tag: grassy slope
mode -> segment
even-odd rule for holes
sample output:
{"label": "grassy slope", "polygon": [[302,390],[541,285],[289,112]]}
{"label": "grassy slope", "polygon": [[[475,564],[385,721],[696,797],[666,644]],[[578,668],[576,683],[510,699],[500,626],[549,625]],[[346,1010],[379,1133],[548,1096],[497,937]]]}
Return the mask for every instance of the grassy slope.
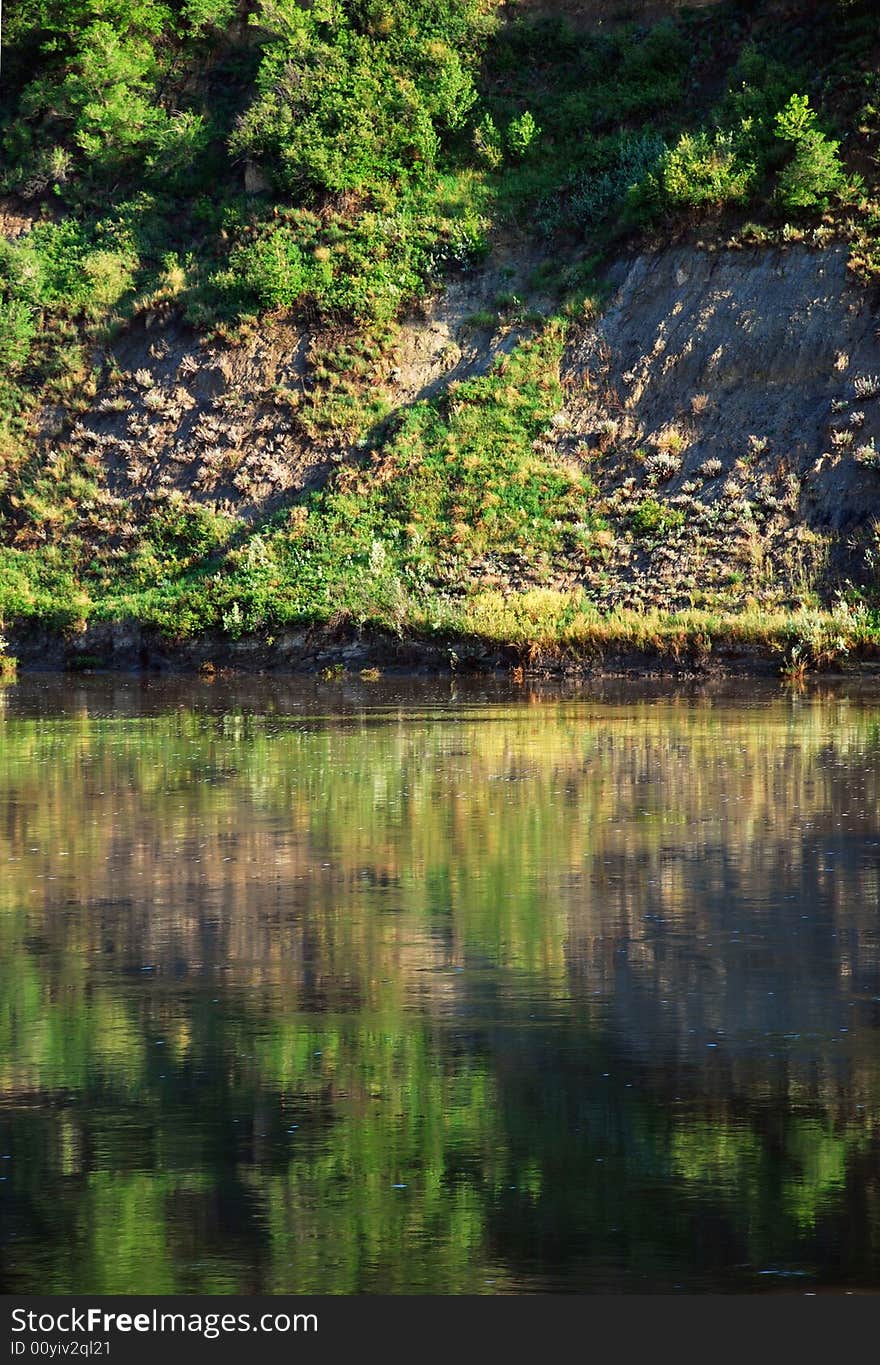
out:
{"label": "grassy slope", "polygon": [[[565,327],[578,325],[593,288],[594,255],[612,253],[622,234],[661,237],[692,220],[726,234],[749,219],[752,235],[767,237],[816,222],[852,241],[854,267],[872,276],[880,218],[871,182],[880,90],[873,62],[877,25],[867,4],[831,6],[809,25],[754,24],[735,4],[642,32],[583,35],[553,20],[494,28],[486,5],[421,5],[407,24],[395,7],[349,5],[350,24],[286,31],[296,7],[273,6],[250,42],[230,6],[199,27],[192,6],[139,9],[138,52],[122,56],[119,83],[143,101],[141,140],[127,146],[111,116],[118,89],[102,87],[98,112],[82,94],[96,42],[87,6],[55,5],[54,20],[79,15],[81,41],[36,90],[24,82],[6,111],[7,189],[30,193],[54,211],[29,234],[2,248],[4,385],[0,547],[0,622],[78,632],[90,621],[134,619],[175,638],[219,628],[234,637],[297,623],[349,619],[411,635],[474,635],[534,652],[594,653],[615,645],[704,652],[721,638],[783,647],[794,670],[876,639],[871,602],[829,613],[813,598],[789,614],[690,612],[671,617],[602,612],[582,591],[547,588],[561,563],[572,571],[601,555],[603,525],[590,479],[555,456],[548,436],[561,401],[559,365]],[[148,507],[127,506],[103,489],[99,467],[70,459],[62,439],[40,447],[30,434],[38,402],[60,401],[75,411],[103,381],[89,370],[92,346],[132,315],[169,302],[201,327],[231,334],[272,308],[344,322],[368,339],[451,263],[477,260],[488,236],[509,218],[526,216],[555,248],[560,314],[494,372],[369,428],[365,459],[254,528],[176,496]],[[307,95],[312,120],[305,144],[279,107],[279,62],[293,54],[324,83]],[[786,134],[776,119],[797,92],[820,114]],[[245,153],[269,188],[256,198],[240,191]],[[17,15],[21,71],[34,33],[24,5]],[[472,587],[474,569],[497,566],[500,587]],[[367,99],[374,111],[370,129],[353,114]],[[117,29],[133,43],[130,15]]]}

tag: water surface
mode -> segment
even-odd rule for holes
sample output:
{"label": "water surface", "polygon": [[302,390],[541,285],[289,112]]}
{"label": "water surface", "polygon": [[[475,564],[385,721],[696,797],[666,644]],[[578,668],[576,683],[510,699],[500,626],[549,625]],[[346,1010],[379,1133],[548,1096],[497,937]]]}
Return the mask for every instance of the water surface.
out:
{"label": "water surface", "polygon": [[880,689],[842,685],[799,697],[774,686],[672,694],[669,685],[604,687],[570,695],[488,685],[30,679],[0,691],[0,1280],[7,1291],[322,1293],[880,1289]]}

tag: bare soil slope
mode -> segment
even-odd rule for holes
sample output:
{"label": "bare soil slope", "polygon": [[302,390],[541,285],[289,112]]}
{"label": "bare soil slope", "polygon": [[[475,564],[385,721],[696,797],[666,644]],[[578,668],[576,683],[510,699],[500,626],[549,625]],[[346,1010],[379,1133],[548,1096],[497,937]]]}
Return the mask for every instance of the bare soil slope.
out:
{"label": "bare soil slope", "polygon": [[560,448],[588,461],[610,509],[626,524],[627,516],[647,495],[686,515],[682,529],[653,548],[619,545],[609,565],[612,595],[635,605],[641,600],[639,584],[650,600],[684,604],[695,587],[744,584],[756,591],[810,587],[808,579],[858,574],[874,544],[873,521],[880,513],[880,473],[873,465],[873,446],[880,441],[880,360],[875,299],[849,278],[845,248],[813,249],[799,244],[787,248],[703,250],[685,246],[618,266],[616,292],[599,324],[574,335],[565,366],[569,400],[560,418]]}
{"label": "bare soil slope", "polygon": [[[799,242],[786,248],[709,249],[681,245],[617,264],[608,308],[597,324],[572,326],[562,375],[568,400],[545,441],[562,457],[587,464],[609,526],[596,555],[552,567],[553,586],[583,585],[604,605],[732,605],[749,595],[772,606],[814,590],[827,600],[844,577],[858,582],[877,546],[873,523],[880,515],[880,475],[872,451],[880,441],[880,348],[875,298],[850,278],[844,247],[814,248]],[[66,439],[101,460],[110,489],[136,504],[174,489],[251,518],[324,479],[337,461],[359,458],[359,441],[343,430],[306,434],[301,411],[315,385],[313,356],[324,340],[308,330],[276,319],[241,347],[204,346],[170,317],[136,325],[113,346],[111,380],[67,435],[46,426],[47,443]],[[364,386],[383,395],[391,410],[439,392],[449,383],[480,372],[534,329],[551,304],[528,286],[539,259],[527,242],[497,249],[481,269],[451,280],[448,289],[401,324],[396,343]],[[513,313],[496,307],[501,297],[517,300]],[[500,565],[493,561],[485,575],[497,584]]]}
{"label": "bare soil slope", "polygon": [[[786,249],[707,252],[686,248],[636,260],[626,269],[613,301],[598,326],[580,337],[569,355],[572,427],[585,437],[597,437],[601,419],[618,418],[616,441],[622,455],[642,446],[678,455],[679,467],[664,486],[672,494],[698,476],[707,458],[720,459],[719,479],[735,474],[739,460],[764,472],[780,463],[804,482],[803,516],[834,530],[847,530],[861,522],[880,491],[879,477],[855,460],[855,451],[880,437],[880,405],[867,397],[868,377],[880,372],[875,300],[849,280],[843,247],[818,251],[796,246]],[[720,485],[712,480],[705,494],[714,498]]]}

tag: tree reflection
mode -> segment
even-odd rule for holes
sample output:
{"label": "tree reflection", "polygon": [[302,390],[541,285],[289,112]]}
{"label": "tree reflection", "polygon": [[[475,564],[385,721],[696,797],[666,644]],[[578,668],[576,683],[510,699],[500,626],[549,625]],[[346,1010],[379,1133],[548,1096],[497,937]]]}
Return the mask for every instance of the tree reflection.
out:
{"label": "tree reflection", "polygon": [[0,1263],[7,1288],[83,1292],[501,1292],[526,1288],[764,1288],[793,1272],[852,1285],[878,1282],[878,885],[880,734],[876,712],[836,696],[747,710],[710,703],[551,704],[441,713],[354,711],[335,720],[178,706],[148,717],[78,713],[29,720],[8,707],[0,731]]}

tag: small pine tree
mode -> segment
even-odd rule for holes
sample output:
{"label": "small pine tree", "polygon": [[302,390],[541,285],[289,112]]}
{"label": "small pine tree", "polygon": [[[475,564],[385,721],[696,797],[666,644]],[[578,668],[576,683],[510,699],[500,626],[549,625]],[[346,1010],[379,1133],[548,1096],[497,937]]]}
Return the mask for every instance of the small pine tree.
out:
{"label": "small pine tree", "polygon": [[846,174],[839,157],[839,142],[829,139],[816,126],[816,112],[810,108],[808,97],[794,94],[775,118],[775,135],[792,146],[792,158],[780,173],[776,195],[785,209],[826,208],[834,196],[846,187]]}

